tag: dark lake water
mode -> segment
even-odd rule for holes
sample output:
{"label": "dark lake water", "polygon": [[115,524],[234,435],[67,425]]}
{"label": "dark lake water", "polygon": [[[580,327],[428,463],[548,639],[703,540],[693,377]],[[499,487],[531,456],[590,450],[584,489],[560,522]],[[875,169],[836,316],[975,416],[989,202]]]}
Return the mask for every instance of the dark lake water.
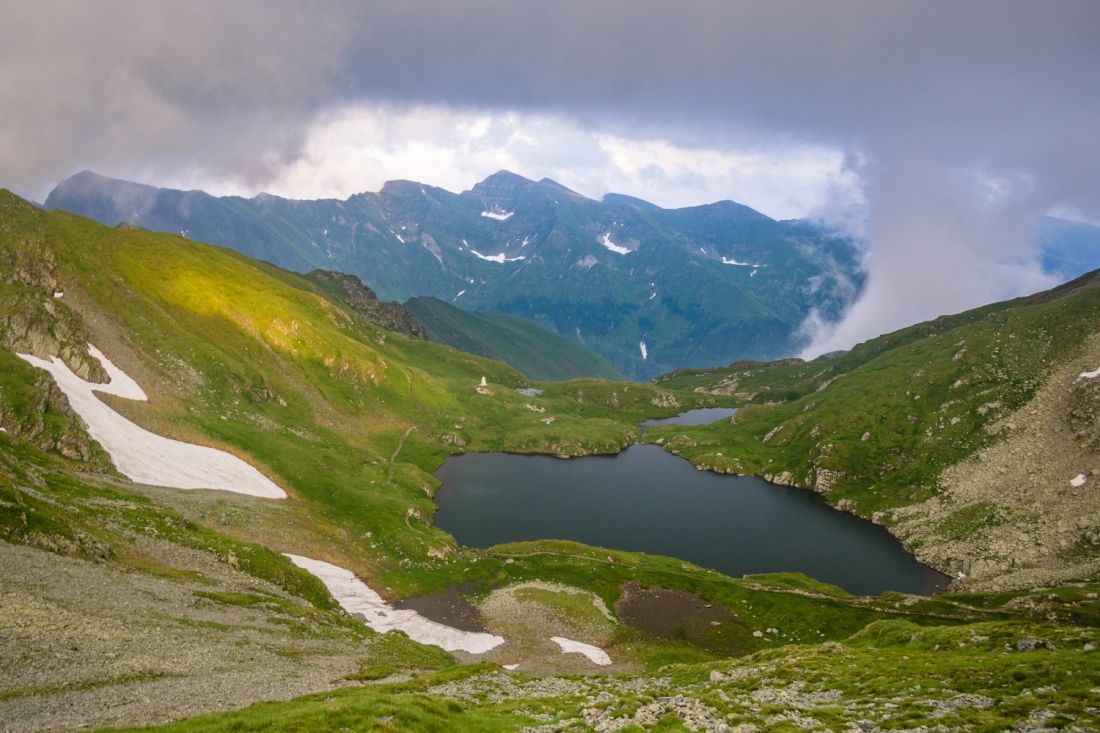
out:
{"label": "dark lake water", "polygon": [[687,425],[706,425],[721,419],[730,417],[737,412],[736,408],[698,408],[667,418],[646,420],[639,424],[643,427],[672,424]]}
{"label": "dark lake water", "polygon": [[494,453],[472,453],[449,458],[435,474],[444,484],[437,492],[436,524],[466,546],[487,547],[498,543],[536,539],[569,539],[592,545],[676,557],[735,576],[751,573],[798,571],[858,594],[876,594],[889,590],[928,594],[945,586],[947,577],[917,562],[883,528],[833,509],[811,492],[773,485],[758,478],[725,476],[697,470],[688,462],[651,445],[634,445],[618,455],[569,459]]}

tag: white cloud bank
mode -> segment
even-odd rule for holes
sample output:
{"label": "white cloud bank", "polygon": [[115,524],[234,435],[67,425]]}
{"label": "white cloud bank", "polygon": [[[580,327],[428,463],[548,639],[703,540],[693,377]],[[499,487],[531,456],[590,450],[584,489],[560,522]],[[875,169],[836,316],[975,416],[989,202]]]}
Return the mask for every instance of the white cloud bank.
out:
{"label": "white cloud bank", "polygon": [[[498,170],[506,169],[537,180],[546,176],[595,199],[610,191],[637,196],[666,207],[698,205],[724,199],[736,200],[775,218],[796,218],[824,208],[837,186],[849,187],[854,183],[845,173],[843,154],[822,146],[787,141],[770,146],[760,145],[758,136],[744,146],[686,147],[638,130],[589,127],[564,115],[482,111],[434,105],[402,106],[375,104],[351,104],[319,116],[308,129],[299,156],[262,187],[268,192],[290,198],[344,198],[355,193],[379,189],[386,180],[409,179],[459,192]],[[182,187],[198,186],[217,193],[251,195],[259,191],[235,183],[190,177],[171,182]]]}

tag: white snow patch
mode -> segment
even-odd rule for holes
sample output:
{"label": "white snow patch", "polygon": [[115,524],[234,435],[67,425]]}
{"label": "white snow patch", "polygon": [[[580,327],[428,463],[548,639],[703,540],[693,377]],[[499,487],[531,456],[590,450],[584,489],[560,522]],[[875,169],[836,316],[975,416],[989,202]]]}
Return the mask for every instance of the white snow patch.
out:
{"label": "white snow patch", "polygon": [[647,344],[644,340],[639,343],[641,355],[643,360],[647,360],[648,356]]}
{"label": "white snow patch", "polygon": [[91,383],[80,378],[55,356],[48,361],[30,355],[18,354],[25,361],[50,373],[77,413],[87,425],[89,435],[103,446],[120,472],[136,482],[182,489],[214,489],[267,498],[286,498],[286,493],[254,467],[227,452],[162,437],[140,427],[112,409],[96,396],[96,392],[141,401],[149,400],[141,387],[93,346],[89,344],[88,353],[99,360],[111,380],[106,384]]}
{"label": "white snow patch", "polygon": [[549,639],[555,643],[560,647],[563,654],[568,653],[579,653],[583,655],[596,665],[603,666],[611,665],[612,661],[608,654],[603,650],[598,647],[592,645],[556,636]]}
{"label": "white snow patch", "polygon": [[599,240],[600,244],[610,251],[623,255],[629,254],[632,250],[615,244],[611,239],[609,232],[602,235]]}
{"label": "white snow patch", "polygon": [[525,247],[529,242],[530,241],[530,237],[529,236],[525,236],[523,240],[522,239],[521,247]]}
{"label": "white snow patch", "polygon": [[658,296],[656,292],[653,292],[649,297],[647,300],[651,300]]}
{"label": "white snow patch", "polygon": [[505,664],[501,666],[508,671],[513,671],[519,667],[518,662],[513,664]]}
{"label": "white snow patch", "polygon": [[1075,382],[1086,379],[1092,379],[1100,377],[1100,368],[1093,371],[1086,371],[1081,373],[1077,378]]}
{"label": "white snow patch", "polygon": [[738,261],[734,258],[727,258],[724,256],[722,256],[721,261],[723,264],[737,266],[750,266],[750,263]]}
{"label": "white snow patch", "polygon": [[398,240],[400,243],[404,244],[406,241],[402,235],[398,234],[395,231],[394,235]]}
{"label": "white snow patch", "polygon": [[58,299],[62,298],[64,295],[64,291],[60,290],[53,292],[53,298]]}
{"label": "white snow patch", "polygon": [[484,211],[480,212],[482,217],[489,218],[498,221],[504,221],[513,216],[515,212],[505,212]]}
{"label": "white snow patch", "polygon": [[486,633],[464,631],[435,622],[425,618],[415,611],[406,609],[394,609],[378,594],[348,570],[325,562],[287,553],[288,558],[296,565],[312,574],[322,582],[342,608],[350,614],[362,616],[367,626],[380,633],[399,630],[418,643],[437,646],[447,651],[464,651],[474,654],[484,653],[505,642],[502,637]]}
{"label": "white snow patch", "polygon": [[1075,488],[1083,485],[1087,482],[1087,477],[1083,474],[1079,474],[1070,480],[1070,485]]}
{"label": "white snow patch", "polygon": [[753,269],[750,274],[750,277],[755,277],[758,271],[757,269]]}
{"label": "white snow patch", "polygon": [[466,293],[467,291],[465,288],[457,293],[453,300],[456,300]]}
{"label": "white snow patch", "polygon": [[526,256],[508,257],[503,253],[494,255],[485,255],[475,250],[471,249],[468,251],[475,256],[483,260],[498,263],[503,263],[524,260]]}
{"label": "white snow patch", "polygon": [[469,246],[468,243],[466,239],[461,239],[463,247],[467,247]]}

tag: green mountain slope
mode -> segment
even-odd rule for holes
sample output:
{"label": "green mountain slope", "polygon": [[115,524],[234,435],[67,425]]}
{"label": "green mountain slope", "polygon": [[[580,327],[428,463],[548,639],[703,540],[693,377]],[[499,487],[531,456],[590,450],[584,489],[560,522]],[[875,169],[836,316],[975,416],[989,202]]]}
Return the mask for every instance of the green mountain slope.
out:
{"label": "green mountain slope", "polygon": [[427,297],[410,299],[404,305],[424,327],[430,339],[467,352],[501,360],[533,379],[549,380],[585,377],[620,378],[613,366],[575,341],[568,339],[523,318],[495,313],[470,313],[436,299]]}
{"label": "green mountain slope", "polygon": [[814,307],[826,317],[836,316],[857,293],[862,281],[857,246],[803,222],[780,222],[732,202],[669,211],[630,197],[611,195],[600,201],[588,199],[550,180],[532,181],[502,170],[461,194],[408,181],[390,181],[377,193],[361,193],[346,200],[292,201],[268,195],[245,199],[163,189],[81,173],[57,185],[45,207],[73,211],[114,227],[119,221],[229,247],[292,270],[333,269],[356,275],[384,298],[403,301],[412,296],[432,296],[451,303],[461,293],[461,306],[472,311],[502,312],[530,319],[597,352],[627,376],[648,378],[678,366],[724,364],[735,358],[773,358],[793,351],[794,331]]}
{"label": "green mountain slope", "polygon": [[[883,724],[1000,727],[1033,714],[1086,728],[1098,722],[1087,697],[1098,683],[1091,655],[1099,609],[1096,583],[1033,592],[857,598],[803,576],[785,574],[734,579],[673,559],[544,540],[468,550],[432,525],[433,468],[460,450],[502,450],[570,455],[617,451],[638,437],[636,422],[730,399],[658,386],[590,379],[543,383],[538,399],[515,392],[533,383],[505,364],[381,328],[359,312],[344,285],[290,273],[223,249],[165,234],[107,228],[72,214],[41,211],[0,191],[0,577],[4,577],[0,716],[10,728],[29,730],[145,724],[221,710],[217,715],[178,723],[187,729],[298,729],[515,730],[542,723],[593,729],[608,715],[674,727],[710,711],[727,721],[779,726],[776,714],[812,715],[837,728],[865,719]],[[149,393],[148,403],[103,396],[113,411],[160,435],[223,449],[259,468],[288,492],[283,500],[137,484],[118,473],[50,377],[12,352],[59,357],[86,380],[104,381],[104,369],[85,346],[94,343]],[[479,664],[414,643],[400,634],[377,634],[342,612],[322,584],[286,560],[284,552],[308,555],[351,569],[389,600],[430,593],[481,600],[523,582],[531,612],[507,621],[513,640]],[[604,628],[615,675],[577,677],[595,671],[581,656],[544,648],[549,636],[594,620]],[[637,596],[669,604],[677,622],[662,627],[624,609]],[[530,683],[495,666],[519,660],[535,674],[568,675]],[[228,709],[309,692],[323,694],[226,713]]]}
{"label": "green mountain slope", "polygon": [[[868,341],[841,355],[811,362],[741,363],[719,370],[684,370],[656,380],[661,386],[737,396],[753,405],[740,410],[733,425],[686,429],[655,428],[645,435],[698,464],[719,471],[756,474],[824,493],[830,502],[888,525],[929,562],[979,580],[1016,575],[1015,583],[1034,583],[1041,577],[1087,577],[1098,569],[1100,517],[1090,493],[1071,485],[1071,479],[1100,467],[1100,443],[1096,440],[1100,400],[1100,383],[1078,375],[1100,366],[1100,274],[1094,272],[1050,291],[934,320]],[[1042,506],[1043,519],[1036,521],[1036,505]]]}

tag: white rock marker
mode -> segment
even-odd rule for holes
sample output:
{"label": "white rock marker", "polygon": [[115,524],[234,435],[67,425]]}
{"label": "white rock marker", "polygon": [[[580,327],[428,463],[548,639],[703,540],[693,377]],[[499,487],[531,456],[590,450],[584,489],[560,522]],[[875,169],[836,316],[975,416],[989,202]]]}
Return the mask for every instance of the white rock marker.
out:
{"label": "white rock marker", "polygon": [[391,608],[378,594],[348,570],[325,562],[287,553],[288,558],[297,566],[311,573],[321,581],[344,610],[351,614],[360,614],[371,629],[383,633],[394,630],[400,630],[419,643],[437,646],[447,651],[464,651],[474,654],[484,653],[505,642],[502,637],[487,633],[464,631],[429,620],[412,610]]}
{"label": "white rock marker", "polygon": [[181,489],[214,489],[267,498],[286,498],[287,494],[258,470],[239,458],[223,451],[163,437],[142,428],[115,411],[97,397],[96,392],[139,401],[149,400],[141,387],[90,343],[88,353],[99,361],[111,379],[107,384],[87,382],[76,375],[56,356],[47,361],[31,355],[16,354],[27,362],[50,373],[74,410],[88,426],[88,432],[107,452],[120,472],[135,482]]}

